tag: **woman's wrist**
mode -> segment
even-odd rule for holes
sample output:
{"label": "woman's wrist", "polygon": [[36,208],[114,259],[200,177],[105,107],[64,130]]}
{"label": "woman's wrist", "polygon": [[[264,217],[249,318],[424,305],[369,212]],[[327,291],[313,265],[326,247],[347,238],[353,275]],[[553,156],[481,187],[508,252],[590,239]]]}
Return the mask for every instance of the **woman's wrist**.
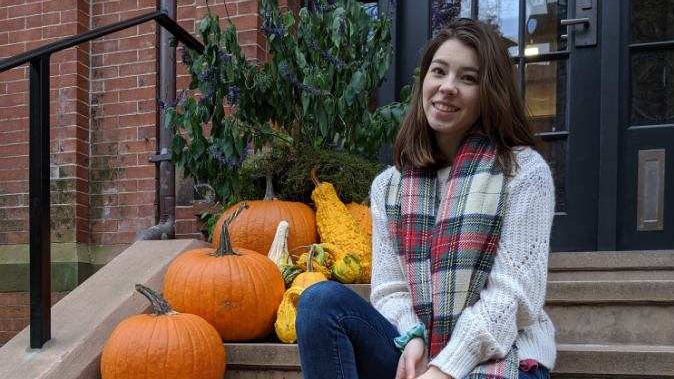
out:
{"label": "woman's wrist", "polygon": [[400,351],[404,350],[406,345],[413,339],[418,338],[422,339],[425,345],[427,342],[427,332],[424,323],[418,323],[404,333],[394,339],[394,344]]}

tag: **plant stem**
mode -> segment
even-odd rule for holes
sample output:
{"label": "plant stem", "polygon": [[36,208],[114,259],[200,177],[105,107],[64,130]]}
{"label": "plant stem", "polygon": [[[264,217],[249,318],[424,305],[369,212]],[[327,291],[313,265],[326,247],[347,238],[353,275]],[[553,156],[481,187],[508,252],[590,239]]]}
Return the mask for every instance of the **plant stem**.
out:
{"label": "plant stem", "polygon": [[234,212],[223,224],[220,237],[220,245],[218,249],[213,253],[213,256],[218,257],[222,257],[226,255],[239,255],[234,250],[231,244],[230,237],[228,230],[228,226],[236,219],[243,210],[249,207],[246,202],[242,202],[239,207]]}
{"label": "plant stem", "polygon": [[264,199],[266,201],[273,200],[275,199],[275,195],[273,187],[272,177],[271,175],[267,175],[265,176],[266,180],[266,189]]}
{"label": "plant stem", "polygon": [[136,284],[135,287],[136,291],[137,291],[146,297],[152,304],[154,310],[154,314],[159,315],[175,314],[176,313],[170,306],[166,300],[159,294],[150,288],[145,286],[141,284]]}

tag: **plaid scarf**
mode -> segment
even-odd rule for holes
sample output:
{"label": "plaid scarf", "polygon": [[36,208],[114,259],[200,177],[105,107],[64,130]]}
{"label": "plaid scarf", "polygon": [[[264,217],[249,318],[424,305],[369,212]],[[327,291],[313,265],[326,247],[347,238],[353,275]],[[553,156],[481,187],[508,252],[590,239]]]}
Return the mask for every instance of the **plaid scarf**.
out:
{"label": "plaid scarf", "polygon": [[[496,149],[487,137],[471,133],[461,142],[450,170],[447,193],[440,197],[436,195],[437,175],[434,170],[414,169],[403,170],[401,175],[393,175],[387,189],[386,208],[392,238],[404,263],[414,309],[428,330],[430,355],[434,357],[446,346],[458,319],[464,308],[472,305],[479,299],[481,291],[485,286],[493,264],[499,242],[505,197],[505,184],[504,177],[496,161]],[[514,346],[503,360],[483,362],[472,371],[467,378],[518,378],[518,363],[516,350]]]}

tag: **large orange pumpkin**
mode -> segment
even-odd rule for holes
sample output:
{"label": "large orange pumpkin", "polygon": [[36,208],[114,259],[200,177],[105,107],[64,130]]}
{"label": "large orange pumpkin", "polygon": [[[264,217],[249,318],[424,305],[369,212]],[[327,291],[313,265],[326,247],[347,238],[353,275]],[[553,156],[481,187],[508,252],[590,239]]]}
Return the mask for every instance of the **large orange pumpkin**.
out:
{"label": "large orange pumpkin", "polygon": [[177,311],[195,314],[201,316],[214,326],[225,341],[246,341],[266,336],[273,330],[276,311],[282,299],[285,289],[285,285],[278,267],[265,255],[255,251],[239,247],[233,248],[226,227],[246,206],[244,202],[224,224],[219,249],[201,248],[188,251],[178,256],[168,268],[164,280],[164,295]]}
{"label": "large orange pumpkin", "polygon": [[[273,190],[269,190],[264,200],[247,201],[249,208],[245,213],[232,222],[228,229],[232,245],[246,248],[266,255],[272,245],[278,224],[283,220],[289,222],[289,230],[287,239],[288,247],[291,256],[296,259],[300,254],[298,247],[311,245],[318,242],[319,238],[316,226],[315,212],[307,205],[303,203],[277,200],[273,199]],[[223,223],[233,214],[240,204],[236,204],[225,211],[218,221],[214,230],[212,247],[218,249],[220,242],[220,235]],[[268,181],[267,188],[271,187],[271,181]]]}
{"label": "large orange pumpkin", "polygon": [[135,288],[152,302],[155,313],[132,316],[119,323],[112,333],[104,346],[101,358],[101,371],[102,379],[144,379],[165,378],[198,379],[222,379],[225,371],[225,349],[217,332],[210,324],[200,317],[192,314],[174,312],[163,298],[147,287],[137,284]]}

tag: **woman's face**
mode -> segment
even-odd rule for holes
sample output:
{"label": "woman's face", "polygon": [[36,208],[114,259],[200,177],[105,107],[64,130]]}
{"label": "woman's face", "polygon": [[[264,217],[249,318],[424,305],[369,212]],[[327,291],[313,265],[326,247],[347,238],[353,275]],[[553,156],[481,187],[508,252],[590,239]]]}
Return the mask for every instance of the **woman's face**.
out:
{"label": "woman's face", "polygon": [[442,44],[435,53],[428,71],[423,81],[422,92],[422,104],[428,123],[434,132],[440,147],[457,144],[460,139],[476,122],[480,114],[479,99],[479,73],[478,58],[475,50],[454,39],[450,39]]}

